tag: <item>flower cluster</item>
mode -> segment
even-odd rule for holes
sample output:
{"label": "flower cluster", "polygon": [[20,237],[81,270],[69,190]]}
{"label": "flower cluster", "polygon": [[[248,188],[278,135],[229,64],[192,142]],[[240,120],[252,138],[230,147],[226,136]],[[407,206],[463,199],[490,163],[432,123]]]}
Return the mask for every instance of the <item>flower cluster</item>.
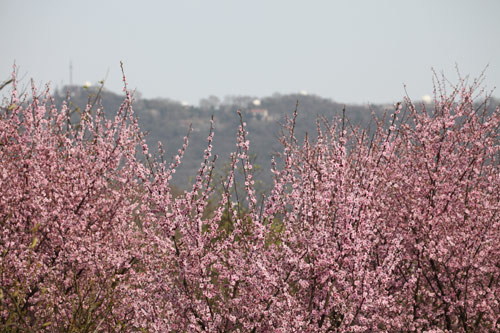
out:
{"label": "flower cluster", "polygon": [[[318,119],[317,135],[299,140],[295,130],[296,113],[285,122],[281,139],[283,150],[273,163],[274,185],[260,203],[256,196],[246,123],[241,119],[227,176],[217,185],[214,171],[216,158],[211,151],[215,125],[212,119],[203,160],[191,188],[176,196],[172,191],[172,178],[188,146],[188,136],[170,164],[150,154],[132,110],[133,95],[124,84],[126,97],[114,119],[106,119],[101,108],[89,104],[76,120],[67,104],[55,108],[48,89],[40,93],[33,87],[31,97],[18,95],[14,77],[14,90],[0,113],[0,325],[1,331],[128,331],[175,332],[196,331],[219,332],[438,331],[494,331],[500,329],[500,132],[500,110],[491,111],[475,94],[478,85],[461,83],[446,95],[443,88],[436,91],[433,109],[413,104],[409,99],[396,105],[393,113],[366,129],[355,126],[343,115],[332,120]],[[237,187],[236,168],[241,167],[243,187]]]}

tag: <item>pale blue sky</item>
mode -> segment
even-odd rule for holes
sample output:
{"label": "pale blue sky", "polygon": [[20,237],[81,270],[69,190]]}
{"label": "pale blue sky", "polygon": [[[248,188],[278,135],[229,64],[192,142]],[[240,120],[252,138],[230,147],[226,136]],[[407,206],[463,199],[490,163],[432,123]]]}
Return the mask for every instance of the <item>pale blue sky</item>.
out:
{"label": "pale blue sky", "polygon": [[106,87],[114,91],[121,91],[119,60],[124,61],[129,84],[147,97],[166,97],[195,104],[207,95],[245,95],[268,96],[275,92],[292,93],[303,90],[341,102],[382,103],[399,100],[404,94],[403,83],[407,85],[410,96],[417,98],[432,92],[432,66],[456,82],[455,63],[463,74],[477,76],[488,63],[486,85],[490,88],[500,84],[500,0],[392,0],[310,1],[282,0],[250,0],[117,1],[101,0],[74,1],[66,0],[0,0],[0,80],[8,78],[14,60],[20,68],[20,74],[40,82],[50,81],[58,87],[69,82],[69,62],[73,63],[73,83],[95,82],[103,78],[109,70]]}

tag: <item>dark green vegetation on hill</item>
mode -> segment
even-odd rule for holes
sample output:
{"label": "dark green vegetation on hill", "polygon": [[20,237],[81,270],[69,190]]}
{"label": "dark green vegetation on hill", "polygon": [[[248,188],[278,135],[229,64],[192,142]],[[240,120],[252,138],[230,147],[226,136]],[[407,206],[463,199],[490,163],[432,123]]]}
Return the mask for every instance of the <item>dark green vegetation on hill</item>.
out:
{"label": "dark green vegetation on hill", "polygon": [[[280,145],[277,139],[286,116],[290,116],[298,103],[298,115],[296,125],[296,132],[299,139],[303,138],[305,133],[316,133],[317,118],[323,116],[329,120],[335,115],[342,115],[343,109],[352,126],[369,126],[373,119],[372,112],[379,117],[394,110],[394,105],[347,105],[314,95],[287,94],[289,95],[274,94],[273,96],[260,98],[260,105],[254,105],[253,101],[258,98],[251,96],[237,96],[227,97],[223,102],[214,96],[200,100],[200,106],[186,106],[179,102],[166,98],[146,99],[136,98],[134,108],[141,130],[147,133],[146,138],[151,149],[157,146],[157,142],[162,142],[167,158],[174,156],[182,144],[183,138],[188,132],[191,124],[193,130],[190,135],[189,146],[181,165],[174,176],[173,183],[180,187],[185,187],[193,181],[189,178],[199,169],[210,125],[209,119],[213,114],[215,123],[214,151],[218,156],[218,169],[222,171],[222,166],[227,163],[230,153],[235,147],[235,137],[240,121],[236,110],[241,109],[246,123],[250,141],[250,153],[254,156],[256,165],[261,168],[256,174],[256,179],[261,181],[261,189],[265,189],[270,182],[271,155],[277,151]],[[89,100],[93,103],[97,95],[101,96],[100,102],[109,117],[113,115],[123,101],[123,96],[106,90],[99,91],[97,87],[85,88],[77,86],[71,86],[59,90],[55,97],[57,106],[70,94],[70,107],[83,109]],[[264,114],[251,110],[266,110],[268,114]],[[497,101],[492,101],[491,106],[499,105]]]}
{"label": "dark green vegetation on hill", "polygon": [[[325,116],[329,118],[336,114],[342,114],[344,105],[319,96],[294,94],[284,95],[277,94],[260,99],[261,104],[257,106],[253,104],[255,97],[249,96],[231,97],[222,102],[213,97],[201,101],[201,106],[184,106],[179,102],[164,98],[151,99],[137,98],[133,106],[139,121],[140,128],[147,133],[147,142],[154,148],[159,141],[163,143],[168,158],[175,155],[191,125],[193,130],[190,135],[189,146],[183,161],[174,178],[174,183],[183,188],[190,182],[189,177],[193,175],[199,167],[206,144],[206,137],[209,131],[209,119],[213,114],[215,123],[214,149],[218,157],[219,168],[228,161],[229,154],[235,147],[235,136],[239,123],[239,119],[236,113],[238,109],[242,109],[251,141],[250,149],[262,171],[255,176],[266,183],[270,178],[271,156],[279,146],[277,139],[286,115],[291,115],[298,101],[297,133],[301,138],[306,132],[315,133],[317,116]],[[62,88],[55,96],[56,105],[60,105],[69,93],[72,109],[83,109],[89,100],[89,94],[92,102],[99,90],[94,87],[88,89],[76,86]],[[380,115],[386,111],[392,109],[392,105],[345,105],[346,115],[354,125],[362,124],[367,125],[372,117],[371,110]],[[123,95],[104,90],[100,92],[102,105],[108,116],[112,116],[123,100]],[[267,110],[267,116],[250,110]]]}

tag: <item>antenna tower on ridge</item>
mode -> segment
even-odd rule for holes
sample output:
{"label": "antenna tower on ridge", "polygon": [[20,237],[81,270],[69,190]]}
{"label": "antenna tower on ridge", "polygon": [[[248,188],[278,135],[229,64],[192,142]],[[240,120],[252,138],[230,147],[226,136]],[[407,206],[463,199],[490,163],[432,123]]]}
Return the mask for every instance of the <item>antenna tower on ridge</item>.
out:
{"label": "antenna tower on ridge", "polygon": [[73,68],[72,61],[70,61],[69,68],[69,83],[72,87],[73,83]]}

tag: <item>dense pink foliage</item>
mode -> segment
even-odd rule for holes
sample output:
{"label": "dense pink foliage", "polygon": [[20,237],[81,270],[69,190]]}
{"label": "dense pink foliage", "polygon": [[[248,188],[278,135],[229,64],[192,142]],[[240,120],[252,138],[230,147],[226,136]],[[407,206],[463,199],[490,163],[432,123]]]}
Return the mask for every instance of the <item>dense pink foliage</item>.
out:
{"label": "dense pink foliage", "polygon": [[[475,87],[461,84],[448,95],[438,90],[432,111],[412,104],[410,100],[396,106],[394,114],[379,121],[374,132],[351,126],[346,117],[318,121],[317,135],[299,142],[294,132],[295,116],[284,125],[282,161],[274,164],[275,185],[261,203],[254,189],[253,167],[249,161],[249,140],[243,119],[237,133],[236,150],[231,156],[230,171],[223,184],[214,184],[213,126],[203,160],[191,190],[174,197],[170,181],[188,145],[188,137],[171,164],[150,155],[132,111],[132,96],[125,87],[126,97],[114,120],[106,120],[101,110],[88,106],[78,123],[71,124],[69,106],[52,107],[49,92],[19,97],[15,86],[8,104],[0,112],[0,327],[2,331],[160,331],[258,332],[397,331],[494,331],[500,329],[500,172],[500,109],[488,114],[485,105],[476,104]],[[244,194],[235,184],[235,169],[242,169]],[[221,196],[213,196],[217,186],[224,188]],[[218,197],[214,209],[208,202]]]}

